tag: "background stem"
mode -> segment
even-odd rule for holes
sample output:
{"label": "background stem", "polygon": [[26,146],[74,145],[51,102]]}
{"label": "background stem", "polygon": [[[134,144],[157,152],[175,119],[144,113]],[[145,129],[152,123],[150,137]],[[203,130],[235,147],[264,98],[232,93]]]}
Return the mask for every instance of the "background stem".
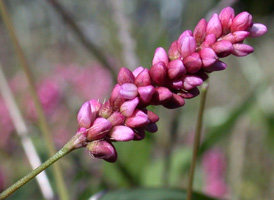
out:
{"label": "background stem", "polygon": [[193,147],[192,159],[189,176],[188,182],[187,195],[187,200],[191,200],[192,196],[193,179],[194,179],[195,168],[197,156],[199,149],[201,134],[202,127],[203,121],[203,116],[205,105],[207,92],[208,90],[208,83],[206,82],[203,83],[201,90],[201,98],[199,110],[197,123],[196,126],[194,142]]}
{"label": "background stem", "polygon": [[[35,107],[37,114],[40,127],[41,130],[50,156],[54,155],[56,151],[53,144],[49,128],[40,102],[38,97],[36,93],[35,84],[34,78],[31,71],[26,58],[21,47],[17,38],[16,35],[14,28],[7,10],[3,1],[4,0],[0,0],[0,10],[3,21],[8,31],[13,45],[21,66],[27,78],[31,95],[34,102]],[[56,178],[57,186],[58,191],[61,199],[63,200],[67,200],[68,198],[68,194],[63,178],[62,172],[61,172],[59,164],[55,164],[53,168],[54,177]]]}

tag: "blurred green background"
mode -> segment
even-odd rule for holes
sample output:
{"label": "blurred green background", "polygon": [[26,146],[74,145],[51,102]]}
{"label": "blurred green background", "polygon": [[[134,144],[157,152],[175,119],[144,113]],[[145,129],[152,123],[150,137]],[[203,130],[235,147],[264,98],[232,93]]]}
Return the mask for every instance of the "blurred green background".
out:
{"label": "blurred green background", "polygon": [[[210,75],[201,150],[195,177],[194,190],[209,193],[206,166],[207,155],[213,152],[212,169],[219,169],[224,186],[218,190],[215,196],[229,199],[254,200],[260,199],[265,200],[274,199],[274,90],[273,85],[274,65],[274,36],[273,22],[274,1],[237,0],[209,0],[205,1],[193,0],[136,0],[132,1],[120,0],[113,1],[109,0],[78,1],[68,0],[57,1],[53,0],[15,0],[13,1],[4,1],[16,30],[18,38],[33,72],[41,98],[46,100],[42,103],[48,111],[46,115],[49,123],[56,148],[60,149],[76,131],[77,127],[76,115],[83,102],[93,98],[103,100],[108,97],[114,83],[111,79],[111,75],[89,45],[93,44],[116,73],[123,66],[133,69],[139,66],[150,67],[155,48],[161,46],[168,50],[170,44],[186,29],[193,29],[202,16],[208,20],[214,12],[218,12],[226,6],[232,6],[236,13],[247,11],[253,15],[253,21],[265,24],[268,28],[268,33],[260,38],[251,38],[246,41],[255,48],[255,52],[247,57],[239,58],[231,56],[223,59],[228,65],[228,69]],[[186,101],[185,107],[175,110],[168,110],[157,107],[150,108],[160,116],[158,133],[148,134],[144,140],[137,142],[115,143],[118,153],[118,163],[111,164],[90,157],[85,149],[78,150],[60,160],[65,181],[71,199],[87,199],[95,193],[107,189],[133,188],[138,186],[145,187],[163,187],[186,188],[191,155],[191,150],[199,104],[199,97]],[[0,23],[0,63],[15,97],[28,128],[28,135],[33,141],[41,160],[45,160],[49,157],[31,103],[30,96],[27,91],[27,85],[8,33],[1,18]],[[20,137],[17,135],[0,94],[0,179],[0,191],[7,187],[31,170],[30,164],[22,148]],[[15,193],[10,199],[44,199],[36,181],[33,180]],[[51,167],[46,172],[55,194],[56,184]],[[79,29],[81,36],[75,31],[74,22]],[[69,18],[63,16],[67,13]]]}

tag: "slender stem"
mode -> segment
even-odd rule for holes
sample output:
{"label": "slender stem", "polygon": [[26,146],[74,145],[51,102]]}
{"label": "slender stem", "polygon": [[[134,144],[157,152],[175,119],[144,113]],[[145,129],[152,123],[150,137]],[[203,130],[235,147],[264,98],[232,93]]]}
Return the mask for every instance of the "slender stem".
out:
{"label": "slender stem", "polygon": [[200,143],[201,133],[203,122],[203,116],[205,105],[207,92],[208,90],[208,84],[209,83],[205,82],[204,83],[201,90],[201,98],[199,110],[198,118],[196,126],[195,136],[194,140],[193,149],[192,160],[191,165],[188,182],[187,195],[187,200],[191,200],[192,196],[193,179],[194,179],[195,168],[197,156],[199,149]]}
{"label": "slender stem", "polygon": [[24,185],[31,180],[41,172],[47,168],[55,162],[70,152],[74,149],[72,145],[71,146],[71,141],[70,141],[61,149],[55,154],[42,164],[31,172],[19,180],[11,186],[5,190],[0,194],[0,200],[4,199],[6,198]]}
{"label": "slender stem", "polygon": [[[40,128],[43,134],[48,151],[50,156],[54,155],[56,151],[53,144],[48,124],[47,124],[45,115],[44,114],[41,104],[38,97],[36,93],[35,84],[34,78],[26,58],[17,38],[13,25],[11,21],[7,10],[3,1],[4,0],[0,0],[0,10],[2,17],[3,21],[5,24],[10,36],[12,42],[16,53],[18,57],[20,64],[27,78],[29,85],[30,90],[35,107],[37,112]],[[54,175],[56,178],[57,186],[59,194],[61,199],[64,200],[68,199],[68,194],[64,181],[61,169],[58,163],[53,168]]]}

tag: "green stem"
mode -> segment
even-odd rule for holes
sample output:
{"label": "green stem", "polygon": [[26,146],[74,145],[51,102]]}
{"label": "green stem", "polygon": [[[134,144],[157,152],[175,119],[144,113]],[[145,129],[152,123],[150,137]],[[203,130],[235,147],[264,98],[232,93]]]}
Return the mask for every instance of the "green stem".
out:
{"label": "green stem", "polygon": [[192,192],[193,182],[195,170],[197,156],[199,149],[200,143],[201,133],[203,122],[203,116],[205,105],[207,92],[208,90],[208,83],[205,82],[202,87],[201,92],[201,98],[199,110],[198,119],[196,126],[195,136],[194,141],[193,148],[192,159],[189,176],[187,192],[187,200],[191,200],[192,196]]}
{"label": "green stem", "polygon": [[[0,0],[0,10],[3,21],[8,31],[13,45],[21,66],[27,78],[30,90],[35,107],[37,112],[40,128],[43,134],[48,151],[50,156],[54,155],[56,151],[53,144],[51,136],[49,127],[46,121],[46,117],[45,116],[40,102],[38,97],[36,93],[35,84],[34,78],[26,58],[17,38],[14,28],[7,10],[3,1],[4,0]],[[68,198],[68,194],[64,181],[60,165],[56,164],[53,168],[53,172],[55,177],[56,177],[57,187],[60,197],[63,200],[67,200]]]}

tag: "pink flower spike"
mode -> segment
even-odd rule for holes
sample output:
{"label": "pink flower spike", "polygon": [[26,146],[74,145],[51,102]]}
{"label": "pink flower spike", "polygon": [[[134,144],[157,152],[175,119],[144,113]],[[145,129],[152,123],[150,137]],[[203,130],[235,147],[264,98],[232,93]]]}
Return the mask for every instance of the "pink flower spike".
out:
{"label": "pink flower spike", "polygon": [[147,125],[146,125],[144,129],[149,132],[152,133],[154,133],[158,131],[158,128],[156,123],[151,123]]}
{"label": "pink flower spike", "polygon": [[176,94],[173,94],[173,96],[170,100],[163,104],[164,107],[169,109],[173,109],[181,107],[185,104],[185,100],[180,96]]}
{"label": "pink flower spike", "polygon": [[80,127],[89,128],[94,120],[95,120],[96,114],[95,110],[91,110],[91,106],[90,106],[89,102],[85,102],[80,109],[78,114],[77,117],[78,122],[79,126]]}
{"label": "pink flower spike", "polygon": [[253,52],[254,51],[253,47],[250,46],[246,44],[236,43],[237,44],[233,44],[233,49],[234,47],[232,54],[236,56],[241,57],[245,56]]}
{"label": "pink flower spike", "polygon": [[174,60],[179,58],[180,57],[180,53],[178,49],[178,42],[177,40],[173,42],[170,47],[168,51],[168,56],[170,60]]}
{"label": "pink flower spike", "polygon": [[226,69],[227,65],[227,64],[221,61],[216,61],[215,63],[210,66],[206,68],[204,68],[204,71],[208,73],[210,73],[214,71],[220,71]]}
{"label": "pink flower spike", "polygon": [[200,77],[193,75],[187,75],[184,79],[184,89],[189,90],[201,85],[203,82],[203,81]]}
{"label": "pink flower spike", "polygon": [[250,37],[258,37],[264,35],[267,31],[267,27],[265,25],[258,23],[254,23],[249,32],[250,32],[249,38]]}
{"label": "pink flower spike", "polygon": [[[118,84],[116,84],[112,91],[110,98],[110,104],[111,106],[114,111],[118,109],[125,100],[120,93],[120,90],[123,88]],[[124,93],[126,93],[125,90]]]}
{"label": "pink flower spike", "polygon": [[217,42],[212,45],[212,49],[214,50],[218,57],[225,57],[231,54],[233,50],[233,48],[232,43],[226,40],[222,40]]}
{"label": "pink flower spike", "polygon": [[199,53],[195,52],[194,53],[187,57],[183,60],[184,65],[186,68],[187,72],[191,73],[195,73],[199,71],[202,65],[202,61],[201,61]]}
{"label": "pink flower spike", "polygon": [[167,68],[163,62],[159,62],[157,63],[151,67],[150,71],[149,69],[149,74],[152,80],[153,81],[158,85],[164,85],[166,83],[167,73]]}
{"label": "pink flower spike", "polygon": [[151,85],[148,86],[138,87],[138,91],[140,98],[141,101],[146,104],[150,102],[155,91],[155,87]]}
{"label": "pink flower spike", "polygon": [[103,138],[107,135],[110,130],[112,126],[112,123],[106,119],[104,118],[97,118],[92,125],[91,128],[88,129],[87,141],[89,141],[98,140]]}
{"label": "pink flower spike", "polygon": [[108,134],[111,140],[118,141],[128,141],[133,140],[134,136],[134,131],[130,128],[126,126],[120,125],[118,126],[116,126],[112,128],[109,134]]}
{"label": "pink flower spike", "polygon": [[207,35],[212,34],[214,34],[218,39],[222,34],[222,27],[221,22],[217,14],[213,14],[213,15],[209,21],[207,25],[206,31]]}
{"label": "pink flower spike", "polygon": [[122,67],[119,72],[117,78],[117,82],[120,86],[121,85],[125,83],[134,83],[134,80],[135,78],[133,74],[129,69]]}
{"label": "pink flower spike", "polygon": [[209,48],[205,48],[203,49],[199,52],[200,54],[201,59],[204,67],[208,67],[214,63],[218,58],[216,54],[213,50],[214,49]]}
{"label": "pink flower spike", "polygon": [[203,20],[202,18],[196,26],[194,30],[193,35],[195,39],[197,44],[201,44],[204,40],[206,36],[206,31],[207,23],[205,19],[203,17]]}
{"label": "pink flower spike", "polygon": [[98,100],[93,99],[89,101],[91,108],[91,110],[95,110],[96,115],[100,114],[99,113],[99,111],[102,105]]}
{"label": "pink flower spike", "polygon": [[149,124],[150,122],[147,115],[142,111],[137,109],[136,108],[132,116],[127,118],[125,122],[126,125],[132,128],[144,127],[142,126]]}
{"label": "pink flower spike", "polygon": [[145,69],[143,67],[139,66],[139,67],[135,69],[132,73],[133,73],[134,77],[136,77],[140,74],[139,73],[143,71]]}
{"label": "pink flower spike", "polygon": [[144,69],[144,70],[140,72],[138,76],[135,78],[135,82],[134,82],[137,87],[144,86],[152,85],[151,84],[151,79],[149,74],[149,70],[148,69]]}
{"label": "pink flower spike", "polygon": [[152,65],[153,65],[159,62],[164,62],[166,66],[168,63],[168,57],[166,51],[163,49],[165,48],[159,47],[155,50],[154,56],[152,61]]}
{"label": "pink flower spike", "polygon": [[253,23],[252,20],[252,15],[247,12],[243,12],[239,14],[233,19],[231,27],[231,32],[240,31],[246,31],[250,29]]}
{"label": "pink flower spike", "polygon": [[229,41],[233,44],[234,43],[236,43],[244,41],[244,39],[245,39],[251,34],[247,31],[235,31],[234,33],[230,33],[226,35],[221,39]]}
{"label": "pink flower spike", "polygon": [[121,85],[120,94],[122,98],[127,99],[132,99],[136,97],[138,93],[138,91],[136,85],[132,83],[123,83],[125,84]]}
{"label": "pink flower spike", "polygon": [[156,105],[161,104],[167,101],[172,98],[172,94],[173,94],[168,88],[164,87],[157,87],[152,99],[152,105]]}
{"label": "pink flower spike", "polygon": [[118,111],[117,111],[113,113],[112,113],[110,117],[107,118],[107,120],[111,122],[112,126],[113,127],[117,125],[121,125],[125,123],[124,122],[126,118],[123,114]]}
{"label": "pink flower spike", "polygon": [[189,36],[182,36],[184,37],[180,37],[178,41],[178,46],[182,57],[184,58],[190,55],[195,52],[196,48],[196,42],[194,38],[195,37]]}
{"label": "pink flower spike", "polygon": [[211,47],[211,45],[213,45],[216,41],[216,36],[214,34],[211,34],[207,35],[204,41],[201,45],[200,47],[201,49]]}
{"label": "pink flower spike", "polygon": [[167,66],[168,70],[168,75],[170,79],[173,79],[181,77],[186,74],[186,68],[184,66],[183,61],[182,63],[181,59],[175,59],[177,60],[173,60],[169,62]]}
{"label": "pink flower spike", "polygon": [[235,15],[234,10],[234,9],[230,7],[227,7],[225,8],[220,12],[219,17],[220,21],[221,21],[223,33],[226,34],[230,32],[230,28]]}
{"label": "pink flower spike", "polygon": [[115,147],[110,143],[104,140],[99,140],[91,142],[86,147],[92,157],[103,159],[109,162],[115,162],[117,159],[117,153]]}
{"label": "pink flower spike", "polygon": [[126,117],[128,117],[132,116],[133,113],[139,102],[139,98],[137,97],[134,98],[134,99],[127,101],[122,104],[120,108],[120,112]]}

